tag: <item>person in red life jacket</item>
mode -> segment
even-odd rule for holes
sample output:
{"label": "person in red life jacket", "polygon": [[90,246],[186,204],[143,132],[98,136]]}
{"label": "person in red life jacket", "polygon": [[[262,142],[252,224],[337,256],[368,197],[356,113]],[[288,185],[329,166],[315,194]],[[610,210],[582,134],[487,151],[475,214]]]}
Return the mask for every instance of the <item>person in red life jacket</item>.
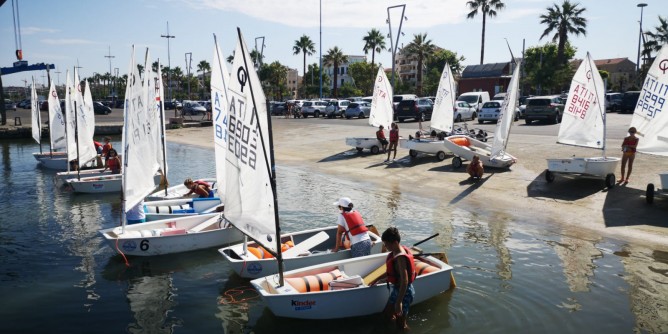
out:
{"label": "person in red life jacket", "polygon": [[383,152],[385,152],[387,148],[388,142],[385,136],[384,131],[384,126],[380,124],[379,129],[376,133],[376,136],[379,142],[381,143]]}
{"label": "person in red life jacket", "polygon": [[[620,182],[628,183],[630,175],[631,174],[637,146],[639,141],[639,138],[635,136],[637,131],[635,127],[632,127],[628,129],[629,136],[625,137],[622,144],[622,148],[623,154],[621,164],[621,177]],[[625,178],[625,170],[628,161],[628,171]]]}
{"label": "person in red life jacket", "polygon": [[211,187],[207,182],[199,180],[194,181],[190,178],[188,178],[184,181],[184,185],[189,189],[188,193],[184,195],[184,197],[193,194],[197,194],[201,198],[214,198],[214,192]]}
{"label": "person in red life jacket", "polygon": [[105,167],[103,171],[103,172],[107,170],[107,169],[111,170],[112,174],[120,174],[121,170],[121,162],[116,150],[112,148],[112,149],[109,150],[108,158],[106,161]]}
{"label": "person in red life jacket", "polygon": [[397,147],[399,139],[399,128],[397,124],[393,122],[392,124],[391,122],[391,129],[389,135],[389,147],[387,152],[388,154],[387,159],[384,161],[389,163],[390,159],[390,155],[394,150],[394,155],[392,160],[393,162],[395,158],[396,160],[396,155]]}
{"label": "person in red life jacket", "polygon": [[412,283],[416,278],[415,262],[411,251],[408,247],[401,245],[401,238],[398,230],[393,226],[383,232],[381,239],[384,245],[390,253],[386,257],[387,277],[388,282],[393,286],[384,312],[391,320],[395,320],[397,328],[401,330],[407,330],[408,327],[406,322],[410,306],[413,301],[415,291]]}
{"label": "person in red life jacket", "polygon": [[345,235],[350,240],[352,257],[366,256],[370,255],[372,243],[366,226],[359,212],[353,210],[353,204],[350,199],[346,197],[343,197],[333,204],[339,207],[340,213],[337,221],[338,229],[337,227],[336,246],[332,251],[337,252],[342,246],[342,236]]}
{"label": "person in red life jacket", "polygon": [[104,144],[102,147],[101,155],[105,158],[105,161],[108,158],[109,150],[113,148],[113,147],[110,141],[111,141],[111,138],[107,136],[102,140],[104,140]]}

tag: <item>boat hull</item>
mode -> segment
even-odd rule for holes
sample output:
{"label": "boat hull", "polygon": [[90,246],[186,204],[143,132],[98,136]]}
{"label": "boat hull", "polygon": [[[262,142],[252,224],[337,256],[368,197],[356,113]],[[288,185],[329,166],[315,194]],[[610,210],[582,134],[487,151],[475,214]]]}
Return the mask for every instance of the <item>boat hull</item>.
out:
{"label": "boat hull", "polygon": [[68,161],[66,155],[54,155],[53,157],[46,155],[48,156],[35,157],[40,163],[44,168],[55,170],[68,170]]}
{"label": "boat hull", "polygon": [[229,244],[238,242],[243,239],[243,234],[234,227],[225,227],[224,220],[220,220],[220,214],[213,214],[192,216],[174,219],[149,222],[130,225],[125,226],[125,233],[121,233],[123,227],[117,227],[98,231],[111,248],[122,254],[132,256],[150,256],[170,254],[223,246]]}
{"label": "boat hull", "polygon": [[345,138],[346,145],[354,147],[359,151],[361,151],[365,149],[369,149],[374,154],[378,153],[382,147],[382,145],[378,139],[374,138]]}
{"label": "boat hull", "polygon": [[[283,259],[284,270],[291,270],[328,262],[351,258],[351,250],[341,250],[337,252],[328,251],[335,247],[336,234],[337,226],[314,229],[293,233],[282,234],[281,237],[282,244],[291,239],[295,245],[323,231],[327,233],[329,237],[326,241],[310,249],[311,254],[307,256],[300,256]],[[278,273],[278,263],[275,258],[263,259],[259,259],[249,252],[243,253],[243,244],[237,244],[219,250],[227,262],[238,275],[245,278],[257,278],[273,274]],[[382,243],[379,236],[369,231],[373,243],[371,251],[371,254],[380,253],[382,247]],[[249,243],[248,247],[254,247],[255,243]]]}
{"label": "boat hull", "polygon": [[112,175],[110,170],[104,171],[104,168],[94,168],[96,169],[83,170],[79,171],[59,172],[56,174],[57,182],[64,184],[68,180],[75,179],[79,177],[79,176],[84,177],[97,177],[107,175]]}
{"label": "boat hull", "polygon": [[[166,195],[164,189],[155,192],[146,197],[146,200],[151,201],[165,200],[172,199],[193,198],[198,195],[193,194],[188,197],[182,196],[190,191],[183,183],[167,188],[167,193]],[[213,190],[216,191],[217,189],[217,180],[214,178],[205,178],[203,179],[198,179],[206,182],[210,184]]]}
{"label": "boat hull", "polygon": [[399,143],[399,147],[409,150],[411,157],[416,157],[418,152],[420,153],[437,155],[441,161],[445,158],[446,154],[450,154],[453,153],[444,146],[444,140],[418,139],[400,139]]}
{"label": "boat hull", "polygon": [[[77,193],[113,193],[122,191],[122,174],[112,174],[114,175],[109,175],[85,177],[78,179],[74,178],[67,181],[67,184]],[[161,174],[156,174],[154,177],[154,184],[158,184],[161,178]]]}
{"label": "boat hull", "polygon": [[[365,284],[357,287],[335,290],[328,290],[313,292],[300,292],[288,283],[281,287],[278,286],[278,274],[252,280],[251,283],[261,295],[267,306],[276,316],[289,318],[310,319],[332,319],[354,317],[375,314],[382,312],[389,297],[389,290],[386,282],[370,286]],[[387,253],[342,260],[290,271],[284,273],[284,278],[302,277],[319,273],[325,273],[337,269],[349,276],[356,276],[365,277],[385,264]],[[413,283],[415,293],[412,305],[422,302],[452,288],[454,283],[451,279],[452,267],[435,257],[427,256],[422,259],[435,267],[437,271],[418,276]]]}
{"label": "boat hull", "polygon": [[602,157],[584,158],[572,157],[574,158],[554,159],[547,159],[548,170],[552,172],[582,174],[605,177],[609,174],[614,174],[614,173],[621,158],[613,157]]}
{"label": "boat hull", "polygon": [[[465,135],[455,135],[446,138],[443,143],[446,149],[452,152],[456,156],[466,160],[472,160],[473,156],[477,154],[484,167],[508,168],[516,162],[516,158],[505,152],[501,158],[491,158],[491,145]],[[470,144],[468,146],[464,146],[457,144],[457,140],[466,141]]]}
{"label": "boat hull", "polygon": [[222,204],[220,198],[187,198],[185,199],[176,199],[156,201],[149,201],[145,202],[146,214],[146,221],[152,221],[183,217],[190,216],[213,212],[216,208]]}

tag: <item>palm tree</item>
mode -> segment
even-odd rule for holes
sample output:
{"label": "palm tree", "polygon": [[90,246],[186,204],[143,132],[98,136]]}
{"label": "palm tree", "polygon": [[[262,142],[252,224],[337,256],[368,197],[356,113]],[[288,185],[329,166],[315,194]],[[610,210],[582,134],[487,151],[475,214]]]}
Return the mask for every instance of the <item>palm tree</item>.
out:
{"label": "palm tree", "polygon": [[664,18],[659,15],[659,20],[660,24],[656,26],[654,32],[650,31],[646,32],[646,36],[650,38],[645,44],[645,50],[643,53],[649,58],[652,51],[657,52],[661,49],[664,44],[668,44],[668,18]]}
{"label": "palm tree", "polygon": [[372,60],[371,62],[374,66],[375,58],[375,54],[376,52],[380,53],[381,51],[386,49],[385,38],[380,31],[376,29],[371,29],[363,39],[365,43],[363,50],[367,55],[370,49],[372,53]]}
{"label": "palm tree", "polygon": [[541,39],[556,30],[556,32],[552,39],[555,43],[558,39],[557,60],[559,64],[563,64],[567,61],[564,58],[564,52],[569,33],[577,35],[582,34],[586,36],[587,19],[580,16],[586,9],[578,3],[572,3],[568,0],[564,0],[560,8],[557,4],[547,8],[547,13],[540,16],[541,22],[547,25],[547,27],[539,39]]}
{"label": "palm tree", "polygon": [[[197,70],[198,72],[202,71],[202,86],[204,90],[206,83],[206,77],[205,73],[211,70],[211,66],[210,65],[206,60],[201,60],[197,65]],[[203,97],[203,92],[201,94]]]}
{"label": "palm tree", "polygon": [[234,59],[235,55],[235,51],[233,51],[233,53],[226,58],[226,61],[231,64],[233,64]]}
{"label": "palm tree", "polygon": [[315,43],[306,35],[304,35],[299,38],[301,39],[296,40],[293,47],[294,55],[301,53],[303,54],[303,76],[306,72],[306,56],[315,54]]}
{"label": "palm tree", "polygon": [[151,67],[152,71],[157,73],[158,71],[159,62],[157,61],[155,61],[153,62]]}
{"label": "palm tree", "polygon": [[403,51],[409,56],[416,57],[418,61],[417,70],[417,95],[421,97],[422,91],[422,84],[423,64],[424,60],[432,56],[434,52],[434,46],[431,41],[427,39],[427,33],[414,35],[413,41],[406,46]]}
{"label": "palm tree", "polygon": [[334,48],[328,50],[328,53],[322,58],[325,64],[333,66],[334,79],[333,86],[333,96],[337,98],[337,85],[339,65],[348,62],[348,57],[343,54],[342,50],[335,46]]}
{"label": "palm tree", "polygon": [[477,15],[479,11],[482,13],[482,33],[481,52],[480,63],[482,66],[484,59],[485,32],[486,26],[486,19],[489,15],[490,18],[497,16],[497,10],[501,10],[505,8],[505,4],[500,0],[472,0],[467,2],[467,5],[471,11],[467,14],[467,18],[472,19]]}

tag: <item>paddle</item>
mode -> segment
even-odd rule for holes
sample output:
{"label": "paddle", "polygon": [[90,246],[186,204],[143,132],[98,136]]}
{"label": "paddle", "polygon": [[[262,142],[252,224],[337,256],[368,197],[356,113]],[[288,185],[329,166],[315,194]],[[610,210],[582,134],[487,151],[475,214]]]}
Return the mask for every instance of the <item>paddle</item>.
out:
{"label": "paddle", "polygon": [[421,244],[438,236],[441,233],[437,233],[433,235],[414,244],[412,247],[415,247]]}

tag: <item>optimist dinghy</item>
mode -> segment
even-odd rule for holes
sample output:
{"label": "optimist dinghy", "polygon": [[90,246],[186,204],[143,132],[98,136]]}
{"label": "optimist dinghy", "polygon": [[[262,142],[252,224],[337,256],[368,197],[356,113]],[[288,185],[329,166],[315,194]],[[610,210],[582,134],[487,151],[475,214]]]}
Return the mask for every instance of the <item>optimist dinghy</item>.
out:
{"label": "optimist dinghy", "polygon": [[620,158],[606,156],[606,113],[604,104],[605,98],[605,87],[602,79],[591,56],[588,52],[586,57],[581,63],[572,80],[559,131],[557,142],[563,144],[599,149],[603,151],[603,156],[586,158],[576,157],[547,159],[548,167],[545,172],[545,178],[548,183],[555,181],[555,174],[569,174],[577,176],[604,178],[607,187],[612,188],[615,184],[615,170]]}

